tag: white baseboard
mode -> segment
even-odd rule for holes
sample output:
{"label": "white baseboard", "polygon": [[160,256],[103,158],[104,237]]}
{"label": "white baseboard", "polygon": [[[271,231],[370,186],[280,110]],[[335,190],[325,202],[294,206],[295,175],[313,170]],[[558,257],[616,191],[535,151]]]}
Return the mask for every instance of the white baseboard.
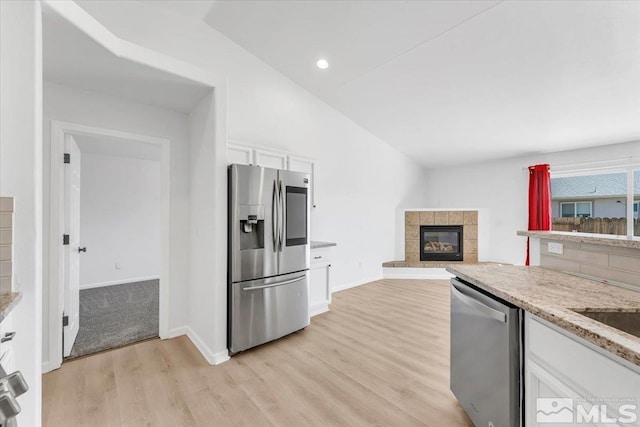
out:
{"label": "white baseboard", "polygon": [[[227,349],[219,352],[212,352],[196,333],[188,326],[185,326],[172,329],[168,331],[166,336],[161,339],[167,339],[174,338],[179,336],[186,335],[207,361],[210,365],[217,365],[229,360],[229,355]],[[42,372],[43,374],[54,370],[60,368],[61,365],[57,364],[50,364],[49,361],[42,361]]]}
{"label": "white baseboard", "polygon": [[445,268],[399,268],[385,267],[383,270],[383,275],[385,279],[449,279],[455,276],[451,273],[447,272]]}
{"label": "white baseboard", "polygon": [[136,278],[122,279],[114,281],[101,282],[81,285],[79,287],[81,290],[102,287],[117,285],[137,282],[142,281],[155,280],[160,279],[160,275],[156,276],[138,277]]}
{"label": "white baseboard", "polygon": [[50,361],[43,361],[42,364],[42,374],[44,374],[60,368],[62,366],[59,364],[53,364],[48,362]]}
{"label": "white baseboard", "polygon": [[184,335],[188,335],[189,328],[185,326],[184,327],[180,327],[172,329],[170,329],[167,333],[166,337],[160,337],[163,339],[169,339]]}
{"label": "white baseboard", "polygon": [[186,335],[210,365],[217,365],[229,360],[228,350],[224,350],[219,352],[213,352],[193,330],[187,326],[175,328],[168,331],[167,337],[170,338]]}
{"label": "white baseboard", "polygon": [[383,279],[383,276],[378,275],[367,279],[361,280],[335,286],[332,286],[331,291],[332,293],[342,291],[348,289],[366,284],[377,281]]}
{"label": "white baseboard", "polygon": [[329,311],[329,305],[327,304],[321,304],[310,308],[310,317],[312,317]]}

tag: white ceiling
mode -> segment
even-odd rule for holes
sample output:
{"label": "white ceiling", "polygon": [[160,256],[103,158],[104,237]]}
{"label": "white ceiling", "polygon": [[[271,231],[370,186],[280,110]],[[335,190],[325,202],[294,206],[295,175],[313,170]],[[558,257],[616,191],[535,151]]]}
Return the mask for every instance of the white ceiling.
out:
{"label": "white ceiling", "polygon": [[103,136],[72,135],[77,144],[81,153],[97,154],[110,156],[131,158],[144,160],[161,161],[161,149],[158,145],[119,138],[115,138]]}
{"label": "white ceiling", "polygon": [[188,114],[211,88],[203,84],[128,60],[115,55],[75,26],[71,24],[52,11],[44,7],[43,12],[43,76],[46,81],[104,93],[143,103],[163,107]]}
{"label": "white ceiling", "polygon": [[[155,4],[206,22],[382,139],[427,166],[460,163],[621,142],[640,139],[640,1],[267,1],[150,1]],[[332,66],[323,72],[313,65],[319,56],[327,58]]]}

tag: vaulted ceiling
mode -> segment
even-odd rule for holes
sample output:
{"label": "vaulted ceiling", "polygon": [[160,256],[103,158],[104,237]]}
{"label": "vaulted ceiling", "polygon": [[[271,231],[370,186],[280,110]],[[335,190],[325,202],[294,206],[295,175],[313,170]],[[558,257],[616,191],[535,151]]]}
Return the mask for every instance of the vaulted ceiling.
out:
{"label": "vaulted ceiling", "polygon": [[211,87],[119,56],[110,51],[101,43],[45,6],[43,10],[43,76],[45,81],[103,93],[125,98],[139,102],[164,107],[185,113],[189,113],[205,95],[211,91]]}
{"label": "vaulted ceiling", "polygon": [[[388,143],[427,166],[467,162],[621,142],[640,139],[640,2],[628,1],[255,1],[159,1],[154,4],[202,20]],[[316,68],[315,61],[325,57],[331,65],[326,71]]]}

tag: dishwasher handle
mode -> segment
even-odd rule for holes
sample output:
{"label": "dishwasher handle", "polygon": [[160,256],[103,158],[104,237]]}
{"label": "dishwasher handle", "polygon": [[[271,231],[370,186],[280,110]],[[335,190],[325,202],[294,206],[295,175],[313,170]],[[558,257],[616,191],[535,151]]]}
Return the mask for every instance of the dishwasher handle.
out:
{"label": "dishwasher handle", "polygon": [[452,295],[468,306],[488,317],[503,323],[507,323],[507,317],[506,313],[496,310],[490,307],[471,297],[466,295],[459,290],[452,284],[451,289]]}

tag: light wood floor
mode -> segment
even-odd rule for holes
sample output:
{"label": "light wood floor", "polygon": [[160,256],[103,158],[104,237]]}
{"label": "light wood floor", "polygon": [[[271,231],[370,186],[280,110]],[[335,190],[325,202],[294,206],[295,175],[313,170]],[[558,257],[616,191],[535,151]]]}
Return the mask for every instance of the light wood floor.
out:
{"label": "light wood floor", "polygon": [[329,426],[472,426],[449,390],[449,290],[447,281],[405,280],[383,280],[334,294],[330,312],[313,318],[307,329],[270,344],[234,356],[228,363],[210,367],[186,337],[164,340],[153,340],[65,363],[59,370],[43,375],[43,422],[45,427],[68,426]]}

